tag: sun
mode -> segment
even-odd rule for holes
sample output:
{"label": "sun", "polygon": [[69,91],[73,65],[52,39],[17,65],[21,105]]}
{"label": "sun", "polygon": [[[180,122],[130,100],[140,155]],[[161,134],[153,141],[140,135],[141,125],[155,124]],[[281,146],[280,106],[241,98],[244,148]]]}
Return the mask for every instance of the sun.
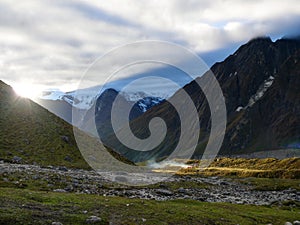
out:
{"label": "sun", "polygon": [[17,95],[19,95],[21,97],[33,99],[37,98],[41,92],[40,88],[36,85],[30,82],[21,82],[13,85],[13,88]]}

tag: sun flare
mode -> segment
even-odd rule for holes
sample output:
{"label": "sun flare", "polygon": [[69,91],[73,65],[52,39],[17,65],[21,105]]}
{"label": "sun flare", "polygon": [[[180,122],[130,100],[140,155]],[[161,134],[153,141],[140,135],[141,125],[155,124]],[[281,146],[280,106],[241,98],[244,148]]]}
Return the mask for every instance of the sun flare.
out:
{"label": "sun flare", "polygon": [[41,90],[37,87],[39,86],[33,84],[29,82],[20,82],[22,83],[18,83],[14,85],[13,84],[13,88],[17,95],[19,95],[21,97],[27,98],[34,99],[39,96]]}

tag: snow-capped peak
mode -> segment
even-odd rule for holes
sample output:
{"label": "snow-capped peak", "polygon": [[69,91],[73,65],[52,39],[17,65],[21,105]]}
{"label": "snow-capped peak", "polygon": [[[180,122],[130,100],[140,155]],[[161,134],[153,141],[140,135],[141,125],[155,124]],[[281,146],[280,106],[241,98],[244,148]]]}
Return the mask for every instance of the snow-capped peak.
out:
{"label": "snow-capped peak", "polygon": [[[99,88],[90,88],[88,89],[83,89],[71,92],[63,92],[59,90],[52,90],[44,91],[40,97],[40,99],[47,100],[61,100],[66,102],[76,108],[86,110],[90,109],[99,95]],[[140,92],[120,92],[121,96],[122,94],[126,100],[130,102],[135,102],[140,108],[144,112],[145,112],[152,107],[160,103],[169,97],[167,94],[159,94]]]}
{"label": "snow-capped peak", "polygon": [[63,97],[66,93],[59,90],[47,90],[46,92],[45,90],[39,98],[41,99],[48,100],[62,100]]}
{"label": "snow-capped peak", "polygon": [[47,91],[44,91],[40,97],[39,98],[43,100],[54,100],[52,101],[58,100],[62,100],[77,108],[82,109],[88,109],[92,106],[94,102],[95,96],[94,94],[86,91],[84,92],[77,91],[69,92],[64,92],[57,90],[51,90]]}

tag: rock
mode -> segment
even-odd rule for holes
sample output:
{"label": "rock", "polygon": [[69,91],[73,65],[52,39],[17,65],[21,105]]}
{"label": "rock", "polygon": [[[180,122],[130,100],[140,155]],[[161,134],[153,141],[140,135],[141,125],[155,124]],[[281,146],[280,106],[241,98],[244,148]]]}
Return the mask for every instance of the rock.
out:
{"label": "rock", "polygon": [[69,143],[69,137],[67,136],[61,136],[61,138],[64,142]]}
{"label": "rock", "polygon": [[69,156],[67,155],[64,159],[65,161],[72,162],[74,160]]}
{"label": "rock", "polygon": [[12,159],[13,162],[16,163],[20,163],[22,160],[22,158],[17,156],[14,156]]}
{"label": "rock", "polygon": [[54,189],[53,191],[55,192],[66,193],[67,191],[63,189]]}
{"label": "rock", "polygon": [[293,224],[296,225],[300,225],[300,221],[294,221]]}
{"label": "rock", "polygon": [[287,222],[283,225],[294,225],[290,222]]}
{"label": "rock", "polygon": [[86,189],[82,192],[86,194],[91,194],[91,192],[87,189]]}
{"label": "rock", "polygon": [[198,197],[197,200],[202,202],[206,201],[206,198],[202,197]]}
{"label": "rock", "polygon": [[90,216],[90,217],[86,219],[86,223],[91,224],[96,223],[101,221],[102,219],[96,216]]}
{"label": "rock", "polygon": [[182,187],[181,186],[178,190],[177,189],[178,193],[187,194],[187,190]]}
{"label": "rock", "polygon": [[63,189],[66,190],[68,192],[70,192],[74,190],[73,186],[71,185],[69,185],[65,188]]}
{"label": "rock", "polygon": [[142,218],[142,222],[146,222],[147,220],[144,218]]}
{"label": "rock", "polygon": [[9,179],[4,177],[3,180],[5,182],[9,182]]}
{"label": "rock", "polygon": [[58,170],[64,171],[68,171],[68,169],[64,166],[60,166],[59,165]]}
{"label": "rock", "polygon": [[52,222],[52,225],[64,225],[60,222]]}
{"label": "rock", "polygon": [[222,182],[221,180],[220,185],[229,185],[229,182],[223,181]]}
{"label": "rock", "polygon": [[159,194],[167,196],[172,196],[173,194],[173,192],[165,189],[158,189],[157,188],[156,193]]}

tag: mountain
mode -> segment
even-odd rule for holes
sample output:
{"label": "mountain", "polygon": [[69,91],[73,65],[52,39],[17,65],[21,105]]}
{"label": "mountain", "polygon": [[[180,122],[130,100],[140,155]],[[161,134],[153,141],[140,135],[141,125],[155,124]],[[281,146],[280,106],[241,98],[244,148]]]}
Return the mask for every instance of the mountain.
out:
{"label": "mountain", "polygon": [[[52,90],[46,91],[35,101],[53,113],[76,126],[80,126],[80,125],[86,112],[93,107],[98,97],[107,89],[113,89],[119,92],[128,102],[138,102],[139,107],[145,112],[155,105],[156,105],[173,95],[178,89],[178,85],[182,87],[193,80],[190,77],[185,75],[182,71],[171,65],[160,65],[154,64],[150,66],[146,63],[146,69],[144,64],[138,64],[134,66],[134,72],[130,71],[130,76],[120,77],[117,79],[111,80],[103,86],[99,85],[86,88],[81,88],[77,90],[65,93],[58,90]],[[78,118],[77,123],[72,122],[72,105],[76,115],[82,115],[82,118]],[[167,82],[160,79],[168,79],[174,82]],[[132,82],[138,80],[140,81],[138,83]],[[153,85],[149,86],[149,81]],[[122,91],[125,87],[126,91]]]}
{"label": "mountain", "polygon": [[16,161],[24,163],[37,163],[43,165],[64,165],[69,167],[90,168],[83,159],[77,147],[73,134],[73,130],[71,125],[51,113],[37,104],[30,100],[17,96],[11,87],[0,81],[0,129],[1,133],[0,138],[0,158],[3,160],[12,161]]}
{"label": "mountain", "polygon": [[[121,111],[125,111],[126,109],[131,110],[128,119],[122,112],[118,115],[126,120],[132,120],[140,116],[145,112],[154,106],[159,104],[165,100],[159,97],[155,97],[149,96],[143,92],[132,94],[121,92],[111,88],[109,88],[100,94],[93,106],[86,112],[81,117],[80,112],[76,113],[75,117],[80,119],[82,117],[81,123],[77,123],[79,126],[79,128],[95,136],[99,135],[101,139],[105,140],[113,131],[111,123],[111,116],[112,106],[117,96],[119,95],[117,106],[118,109],[121,109]],[[95,121],[97,127],[94,127]]]}
{"label": "mountain", "polygon": [[[36,98],[37,103],[74,126],[80,126],[84,119],[85,114],[91,115],[90,114],[89,110],[93,108],[93,106],[99,97],[102,101],[104,98],[100,96],[106,96],[107,90],[116,90],[112,88],[108,88],[101,92],[100,93],[101,87],[94,87],[90,88],[84,89],[67,93],[56,90],[42,92],[44,93],[37,100]],[[140,110],[139,115],[165,100],[169,96],[165,93],[164,96],[166,98],[150,96],[155,94],[151,93],[139,92],[129,92],[131,93],[115,91],[119,94],[123,95],[124,99],[130,103],[134,102],[135,106],[133,107],[138,107]],[[72,121],[72,110],[75,111],[76,115],[83,115],[77,122]],[[107,98],[105,101],[109,101]]]}
{"label": "mountain", "polygon": [[[140,92],[120,92],[120,93],[129,103],[133,103],[140,108],[142,112],[145,112],[154,106],[159,104],[169,97],[171,97],[166,94],[158,94],[160,95],[153,93],[147,93],[139,91]],[[164,96],[162,97],[156,97],[156,95],[160,96]]]}
{"label": "mountain", "polygon": [[[75,140],[72,126],[68,123],[50,112],[36,103],[28,99],[17,96],[11,87],[0,80],[0,160],[11,162],[31,164],[37,164],[45,166],[51,165],[54,166],[63,166],[77,168],[90,169],[90,167],[83,158]],[[99,147],[97,140],[85,134],[76,128],[77,138],[86,140],[89,145],[87,149],[91,151],[99,151],[101,147]],[[131,163],[123,157],[107,149],[115,158]]]}
{"label": "mountain", "polygon": [[[214,64],[211,69],[219,82],[225,98],[227,110],[227,128],[220,154],[227,155],[246,153],[264,150],[273,150],[287,148],[300,142],[299,112],[299,59],[300,41],[297,39],[280,39],[273,43],[270,38],[264,37],[254,39],[243,45],[232,55],[228,57],[222,62]],[[151,119],[158,116],[166,122],[168,130],[167,136],[159,146],[151,151],[145,152],[139,152],[128,149],[121,144],[112,133],[106,144],[133,161],[140,161],[163,158],[169,155],[180,137],[180,121],[175,109],[167,102],[163,102],[152,108],[139,117],[132,121],[130,125],[136,136],[145,138],[149,136],[148,124]],[[209,135],[211,126],[210,121],[210,112],[205,96],[195,81],[193,81],[182,88],[189,94],[198,111],[201,130],[199,141],[194,157],[200,157],[206,145]],[[196,79],[205,80],[208,73]],[[180,89],[173,97],[180,93]]]}
{"label": "mountain", "polygon": [[[240,152],[252,152],[264,150],[285,149],[291,143],[300,141],[299,119],[295,113],[299,111],[299,103],[300,95],[297,95],[297,91],[299,82],[299,59],[300,43],[299,39],[281,39],[273,42],[268,38],[258,38],[241,47],[235,54],[220,64],[216,64],[212,69],[221,85],[223,91],[225,95],[228,115],[227,129],[224,142],[221,151],[224,154],[236,154]],[[296,93],[294,96],[290,95],[291,91]],[[233,76],[229,76],[232,72]]]}
{"label": "mountain", "polygon": [[97,90],[94,89],[96,88],[92,88],[87,90],[81,90],[69,92],[62,92],[58,90],[51,90],[43,92],[41,96],[35,100],[36,102],[48,110],[66,121],[70,124],[77,126],[78,124],[72,123],[72,110],[78,111],[78,114],[83,113],[90,109],[94,102],[95,97],[93,96],[97,95]]}

